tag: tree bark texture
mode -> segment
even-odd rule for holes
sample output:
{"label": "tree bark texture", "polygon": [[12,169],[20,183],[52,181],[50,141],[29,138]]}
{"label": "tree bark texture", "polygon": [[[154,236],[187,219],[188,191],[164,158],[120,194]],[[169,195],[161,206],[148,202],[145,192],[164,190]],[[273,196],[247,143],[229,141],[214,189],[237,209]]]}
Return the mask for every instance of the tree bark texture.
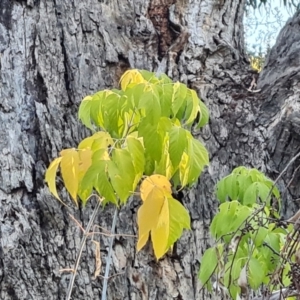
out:
{"label": "tree bark texture", "polygon": [[[163,72],[195,89],[209,108],[211,114],[210,123],[197,136],[204,141],[209,151],[211,162],[195,187],[184,195],[182,201],[189,211],[192,219],[192,231],[186,232],[176,244],[172,252],[159,261],[155,260],[150,245],[138,253],[135,249],[136,237],[116,237],[113,250],[113,264],[109,279],[108,299],[149,299],[170,300],[217,299],[202,292],[197,276],[203,252],[211,244],[207,227],[216,211],[214,188],[217,181],[236,167],[241,165],[257,167],[274,179],[300,148],[300,111],[299,107],[300,83],[300,14],[295,15],[282,30],[260,76],[251,72],[244,50],[242,20],[245,0],[57,0],[0,0],[0,192],[1,208],[0,299],[65,299],[70,273],[63,269],[72,268],[78,251],[82,232],[69,214],[73,215],[85,228],[95,205],[94,199],[85,208],[67,209],[52,197],[44,183],[44,174],[47,167],[63,148],[74,147],[90,133],[77,120],[78,105],[83,97],[105,88],[117,87],[121,74],[129,68],[137,68]],[[93,278],[95,268],[94,243],[89,239],[84,250],[71,299],[97,299],[101,297],[102,277]],[[296,209],[299,196],[299,161],[295,162],[279,182],[284,202],[284,216],[290,216]],[[117,234],[137,235],[136,213],[139,202],[136,198],[118,211]],[[112,222],[113,208],[109,206],[99,213],[96,224],[110,230]],[[100,241],[103,274],[109,241],[107,237],[95,235],[93,240]],[[259,92],[248,92],[253,79],[257,79]],[[67,194],[59,181],[62,198],[67,199]]]}

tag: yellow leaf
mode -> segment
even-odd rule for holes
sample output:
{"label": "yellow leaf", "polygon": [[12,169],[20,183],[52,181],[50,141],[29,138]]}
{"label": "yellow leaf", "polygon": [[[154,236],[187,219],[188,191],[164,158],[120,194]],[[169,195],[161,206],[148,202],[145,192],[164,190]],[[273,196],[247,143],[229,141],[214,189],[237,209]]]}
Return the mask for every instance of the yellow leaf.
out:
{"label": "yellow leaf", "polygon": [[77,206],[78,179],[79,181],[79,157],[78,152],[74,149],[66,149],[62,151],[61,150],[60,156],[61,154],[61,164],[60,164],[62,176],[65,186],[68,191],[73,199]]}
{"label": "yellow leaf", "polygon": [[95,150],[101,149],[102,148],[106,148],[114,143],[109,133],[100,131],[102,132],[97,132],[90,137],[87,138],[82,141],[81,142],[78,146],[78,149],[84,149],[89,148]]}
{"label": "yellow leaf", "polygon": [[188,183],[189,171],[190,170],[189,157],[186,152],[183,152],[183,153],[179,166],[179,172],[181,184],[182,188],[183,187]]}
{"label": "yellow leaf", "polygon": [[167,246],[169,234],[169,226],[170,222],[169,211],[168,198],[164,197],[164,201],[158,220],[156,227],[153,228],[151,232],[151,237],[153,245],[155,255],[158,259],[162,257],[167,251]]}
{"label": "yellow leaf", "polygon": [[155,188],[149,191],[147,201],[144,201],[143,205],[139,208],[137,217],[137,221],[139,226],[139,237],[137,245],[138,252],[146,243],[148,239],[150,231],[155,227],[158,221],[160,211],[164,203],[164,195],[163,191],[159,188]]}
{"label": "yellow leaf", "polygon": [[172,177],[174,174],[174,169],[170,159],[169,146],[169,137],[167,134],[164,139],[163,146],[163,153],[162,153],[160,161],[157,163],[156,161],[155,171],[156,173],[163,174],[168,179],[172,178]]}
{"label": "yellow leaf", "polygon": [[157,175],[152,175],[148,177],[142,182],[140,190],[142,200],[145,201],[146,199],[153,190],[161,190],[163,193],[170,194],[172,193],[170,181],[165,176],[156,174]]}
{"label": "yellow leaf", "polygon": [[93,152],[89,149],[81,149],[83,150],[79,150],[79,164],[78,177],[80,182],[81,180],[90,166],[91,166],[92,162],[92,156]]}
{"label": "yellow leaf", "polygon": [[155,187],[148,194],[142,205],[138,211],[138,218],[137,220],[139,228],[139,236],[137,246],[138,251],[145,245],[149,237],[149,233],[151,233],[151,238],[153,245],[155,255],[157,259],[161,258],[172,246],[176,241],[181,236],[183,229],[190,229],[190,218],[188,212],[180,202],[176,200],[161,187]]}
{"label": "yellow leaf", "polygon": [[60,163],[62,158],[60,157],[53,160],[47,170],[45,176],[45,181],[47,182],[50,192],[61,202],[62,202],[57,192],[55,180],[56,176],[57,169]]}
{"label": "yellow leaf", "polygon": [[136,69],[132,69],[125,72],[122,76],[120,80],[121,88],[124,92],[125,91],[128,85],[133,83],[136,84],[147,82],[143,77],[140,72]]}

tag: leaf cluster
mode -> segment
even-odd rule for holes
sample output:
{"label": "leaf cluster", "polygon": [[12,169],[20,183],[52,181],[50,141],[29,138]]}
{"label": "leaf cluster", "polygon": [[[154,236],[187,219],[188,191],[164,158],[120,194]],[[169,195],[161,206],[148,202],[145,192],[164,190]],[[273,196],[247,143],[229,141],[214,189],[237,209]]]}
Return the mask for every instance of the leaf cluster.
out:
{"label": "leaf cluster", "polygon": [[216,244],[205,252],[202,258],[199,278],[204,286],[211,291],[214,283],[215,288],[233,299],[239,299],[240,292],[249,289],[256,290],[265,285],[269,291],[289,285],[291,281],[288,275],[294,258],[286,256],[282,251],[286,244],[288,235],[293,231],[292,226],[282,227],[278,225],[278,212],[279,206],[275,209],[272,205],[272,199],[280,203],[280,197],[279,192],[272,181],[256,169],[248,169],[244,167],[238,167],[230,175],[222,179],[217,185],[217,197],[220,201],[219,211],[214,217],[210,226],[211,235],[216,239]]}
{"label": "leaf cluster", "polygon": [[103,199],[103,203],[112,203],[116,205],[125,204],[127,200],[135,191],[141,181],[141,196],[143,203],[138,213],[139,237],[138,250],[144,246],[150,234],[153,242],[156,258],[160,258],[180,236],[184,228],[190,228],[190,221],[188,213],[182,205],[172,197],[171,182],[174,188],[181,188],[195,183],[204,167],[208,162],[208,153],[203,144],[194,138],[190,132],[192,126],[199,128],[205,125],[208,121],[208,110],[195,92],[182,83],[177,82],[173,83],[165,74],[157,77],[153,73],[142,70],[129,70],[122,77],[120,83],[122,89],[104,90],[84,98],[79,108],[79,118],[85,126],[94,132],[92,136],[85,138],[76,148],[63,150],[58,158],[54,159],[46,173],[46,180],[50,190],[57,199],[61,200],[56,189],[56,174],[59,166],[64,184],[74,202],[78,205],[78,197],[84,205],[95,190]]}

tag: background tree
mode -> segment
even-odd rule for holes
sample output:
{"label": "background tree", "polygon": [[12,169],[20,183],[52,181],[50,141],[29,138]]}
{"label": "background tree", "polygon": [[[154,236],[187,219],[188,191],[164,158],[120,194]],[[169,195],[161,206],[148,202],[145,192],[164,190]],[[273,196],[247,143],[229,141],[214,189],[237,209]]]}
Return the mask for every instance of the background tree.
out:
{"label": "background tree", "polygon": [[[151,247],[136,254],[134,238],[117,238],[114,245],[112,274],[121,273],[109,280],[108,299],[207,299],[197,278],[202,253],[209,244],[208,225],[215,212],[214,187],[217,181],[237,166],[242,165],[257,167],[273,179],[281,172],[290,159],[299,151],[299,92],[300,12],[296,13],[282,30],[259,76],[251,71],[245,54],[242,22],[246,0],[194,0],[189,2],[176,0],[128,1],[86,1],[40,0],[15,1],[1,0],[0,5],[0,51],[1,55],[0,104],[1,141],[0,145],[1,255],[1,299],[64,299],[70,274],[59,270],[73,266],[82,232],[69,215],[70,211],[60,205],[50,194],[43,181],[45,169],[61,149],[75,145],[88,134],[77,119],[78,106],[83,97],[104,88],[116,87],[122,73],[129,68],[138,68],[165,72],[175,80],[180,80],[196,90],[211,112],[210,124],[203,129],[199,138],[205,142],[210,154],[211,164],[190,193],[179,196],[191,213],[192,231],[186,233],[174,247],[173,252],[158,262],[154,258]],[[93,243],[89,242],[85,250],[73,292],[73,299],[98,299],[101,292],[102,278],[92,278],[95,268]],[[279,185],[283,194],[284,216],[289,216],[296,210],[299,193],[298,160],[288,170]],[[136,210],[139,202],[135,199],[118,214],[117,233],[136,234]],[[70,212],[86,226],[95,203],[91,202],[87,208]],[[110,230],[113,211],[106,207],[105,213],[99,215],[98,224]],[[97,237],[101,240],[102,258],[107,254],[108,239]],[[256,92],[249,91],[250,84],[257,80]]]}

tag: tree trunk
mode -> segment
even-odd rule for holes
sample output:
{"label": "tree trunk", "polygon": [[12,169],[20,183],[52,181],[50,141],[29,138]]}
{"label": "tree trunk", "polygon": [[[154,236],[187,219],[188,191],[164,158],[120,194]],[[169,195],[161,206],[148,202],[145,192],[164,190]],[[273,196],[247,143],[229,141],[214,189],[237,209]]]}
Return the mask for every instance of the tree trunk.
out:
{"label": "tree trunk", "polygon": [[[211,162],[195,187],[184,196],[183,203],[189,209],[192,220],[192,231],[186,232],[176,244],[172,252],[159,261],[155,260],[150,246],[136,254],[134,237],[117,237],[114,244],[113,261],[107,299],[181,299],[188,300],[209,298],[201,289],[197,274],[203,252],[210,243],[208,226],[216,210],[214,187],[217,181],[238,165],[257,167],[274,179],[297,152],[300,145],[299,79],[300,27],[300,13],[291,18],[280,34],[258,79],[258,92],[247,91],[253,79],[258,76],[251,71],[245,55],[242,22],[245,0],[135,0],[90,0],[86,1],[74,0],[1,0],[0,5],[0,133],[1,265],[0,272],[1,284],[0,299],[64,299],[71,274],[67,269],[73,267],[83,233],[70,216],[71,213],[85,228],[95,205],[94,199],[85,208],[67,209],[52,197],[44,183],[45,169],[61,149],[76,146],[88,133],[78,121],[77,110],[82,98],[101,89],[116,87],[122,73],[131,67],[166,73],[175,80],[179,80],[194,88],[209,108],[211,115],[210,122],[199,135],[209,150]],[[71,299],[101,299],[102,277],[93,278],[95,268],[94,243],[87,239]],[[300,188],[297,184],[299,179],[298,160],[288,170],[279,183],[284,200],[284,215],[289,216],[297,207],[295,200],[299,197]],[[136,212],[139,202],[136,198],[118,211],[117,234],[137,235]],[[96,224],[110,230],[112,222],[113,208],[109,206],[99,213]],[[94,240],[101,242],[102,276],[109,243],[108,237],[95,235]],[[67,194],[61,187],[62,197],[66,200]]]}

